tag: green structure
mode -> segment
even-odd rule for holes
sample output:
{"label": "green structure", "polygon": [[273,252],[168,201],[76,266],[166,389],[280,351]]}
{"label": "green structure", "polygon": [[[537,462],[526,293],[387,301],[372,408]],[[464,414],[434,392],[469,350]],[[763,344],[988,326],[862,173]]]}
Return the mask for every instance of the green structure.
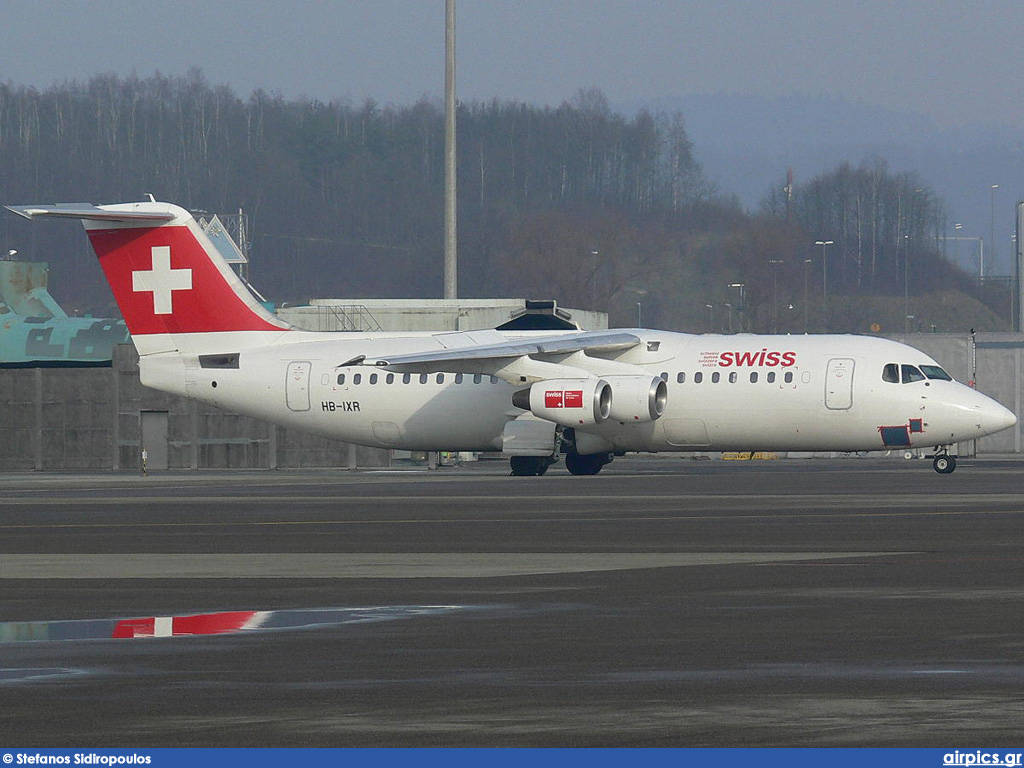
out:
{"label": "green structure", "polygon": [[68,316],[47,291],[48,268],[46,262],[0,261],[0,368],[67,366],[71,367],[110,366],[115,345],[129,341],[129,335],[123,320]]}

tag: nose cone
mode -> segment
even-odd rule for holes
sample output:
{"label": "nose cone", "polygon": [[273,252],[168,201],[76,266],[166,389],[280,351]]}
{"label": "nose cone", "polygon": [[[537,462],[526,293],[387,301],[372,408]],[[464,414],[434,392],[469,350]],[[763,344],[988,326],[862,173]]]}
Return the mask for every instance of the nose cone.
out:
{"label": "nose cone", "polygon": [[[975,390],[960,384],[955,384],[948,397],[944,398],[940,410],[949,420],[936,419],[936,427],[941,423],[948,425],[950,438],[954,441],[975,439],[996,433],[1014,426],[1017,422],[1016,415],[993,399]],[[940,428],[939,432],[945,431]]]}
{"label": "nose cone", "polygon": [[1012,427],[1017,423],[1017,418],[1014,413],[997,402],[986,397],[987,402],[981,404],[978,408],[978,427],[984,435],[990,435]]}

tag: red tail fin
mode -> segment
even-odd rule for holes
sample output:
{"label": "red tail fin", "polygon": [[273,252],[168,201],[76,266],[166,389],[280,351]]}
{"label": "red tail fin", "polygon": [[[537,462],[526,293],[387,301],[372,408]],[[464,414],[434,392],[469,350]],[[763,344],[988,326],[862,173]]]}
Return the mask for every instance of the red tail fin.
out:
{"label": "red tail fin", "polygon": [[28,218],[43,216],[81,219],[133,338],[161,334],[173,335],[247,331],[283,331],[292,327],[264,310],[222,258],[188,212],[176,206],[154,202],[104,206],[72,205],[8,207],[13,211]]}

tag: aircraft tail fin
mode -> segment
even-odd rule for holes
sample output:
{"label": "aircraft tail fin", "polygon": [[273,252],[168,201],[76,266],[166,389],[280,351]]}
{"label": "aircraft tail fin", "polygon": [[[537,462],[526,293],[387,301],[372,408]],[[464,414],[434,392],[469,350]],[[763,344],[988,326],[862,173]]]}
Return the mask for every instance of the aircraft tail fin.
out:
{"label": "aircraft tail fin", "polygon": [[[219,335],[245,333],[266,343],[268,331],[275,335],[294,328],[269,312],[259,303],[225,261],[188,211],[167,203],[145,202],[111,205],[69,204],[5,207],[24,218],[68,218],[82,221],[140,355],[179,349],[193,351],[224,343]],[[242,340],[233,335],[232,347]]]}

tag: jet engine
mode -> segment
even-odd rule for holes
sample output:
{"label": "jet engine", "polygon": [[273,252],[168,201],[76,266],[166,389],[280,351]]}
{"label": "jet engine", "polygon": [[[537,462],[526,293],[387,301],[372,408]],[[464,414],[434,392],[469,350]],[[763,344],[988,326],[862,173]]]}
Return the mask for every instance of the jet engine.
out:
{"label": "jet engine", "polygon": [[609,375],[606,379],[613,393],[609,418],[622,422],[649,422],[658,419],[664,412],[667,400],[667,384],[660,376],[650,376]]}
{"label": "jet engine", "polygon": [[608,418],[612,408],[612,389],[605,380],[597,378],[582,378],[578,379],[550,379],[535,383],[528,389],[519,390],[512,395],[513,406],[531,411],[537,417],[568,427],[586,426],[600,424]]}

